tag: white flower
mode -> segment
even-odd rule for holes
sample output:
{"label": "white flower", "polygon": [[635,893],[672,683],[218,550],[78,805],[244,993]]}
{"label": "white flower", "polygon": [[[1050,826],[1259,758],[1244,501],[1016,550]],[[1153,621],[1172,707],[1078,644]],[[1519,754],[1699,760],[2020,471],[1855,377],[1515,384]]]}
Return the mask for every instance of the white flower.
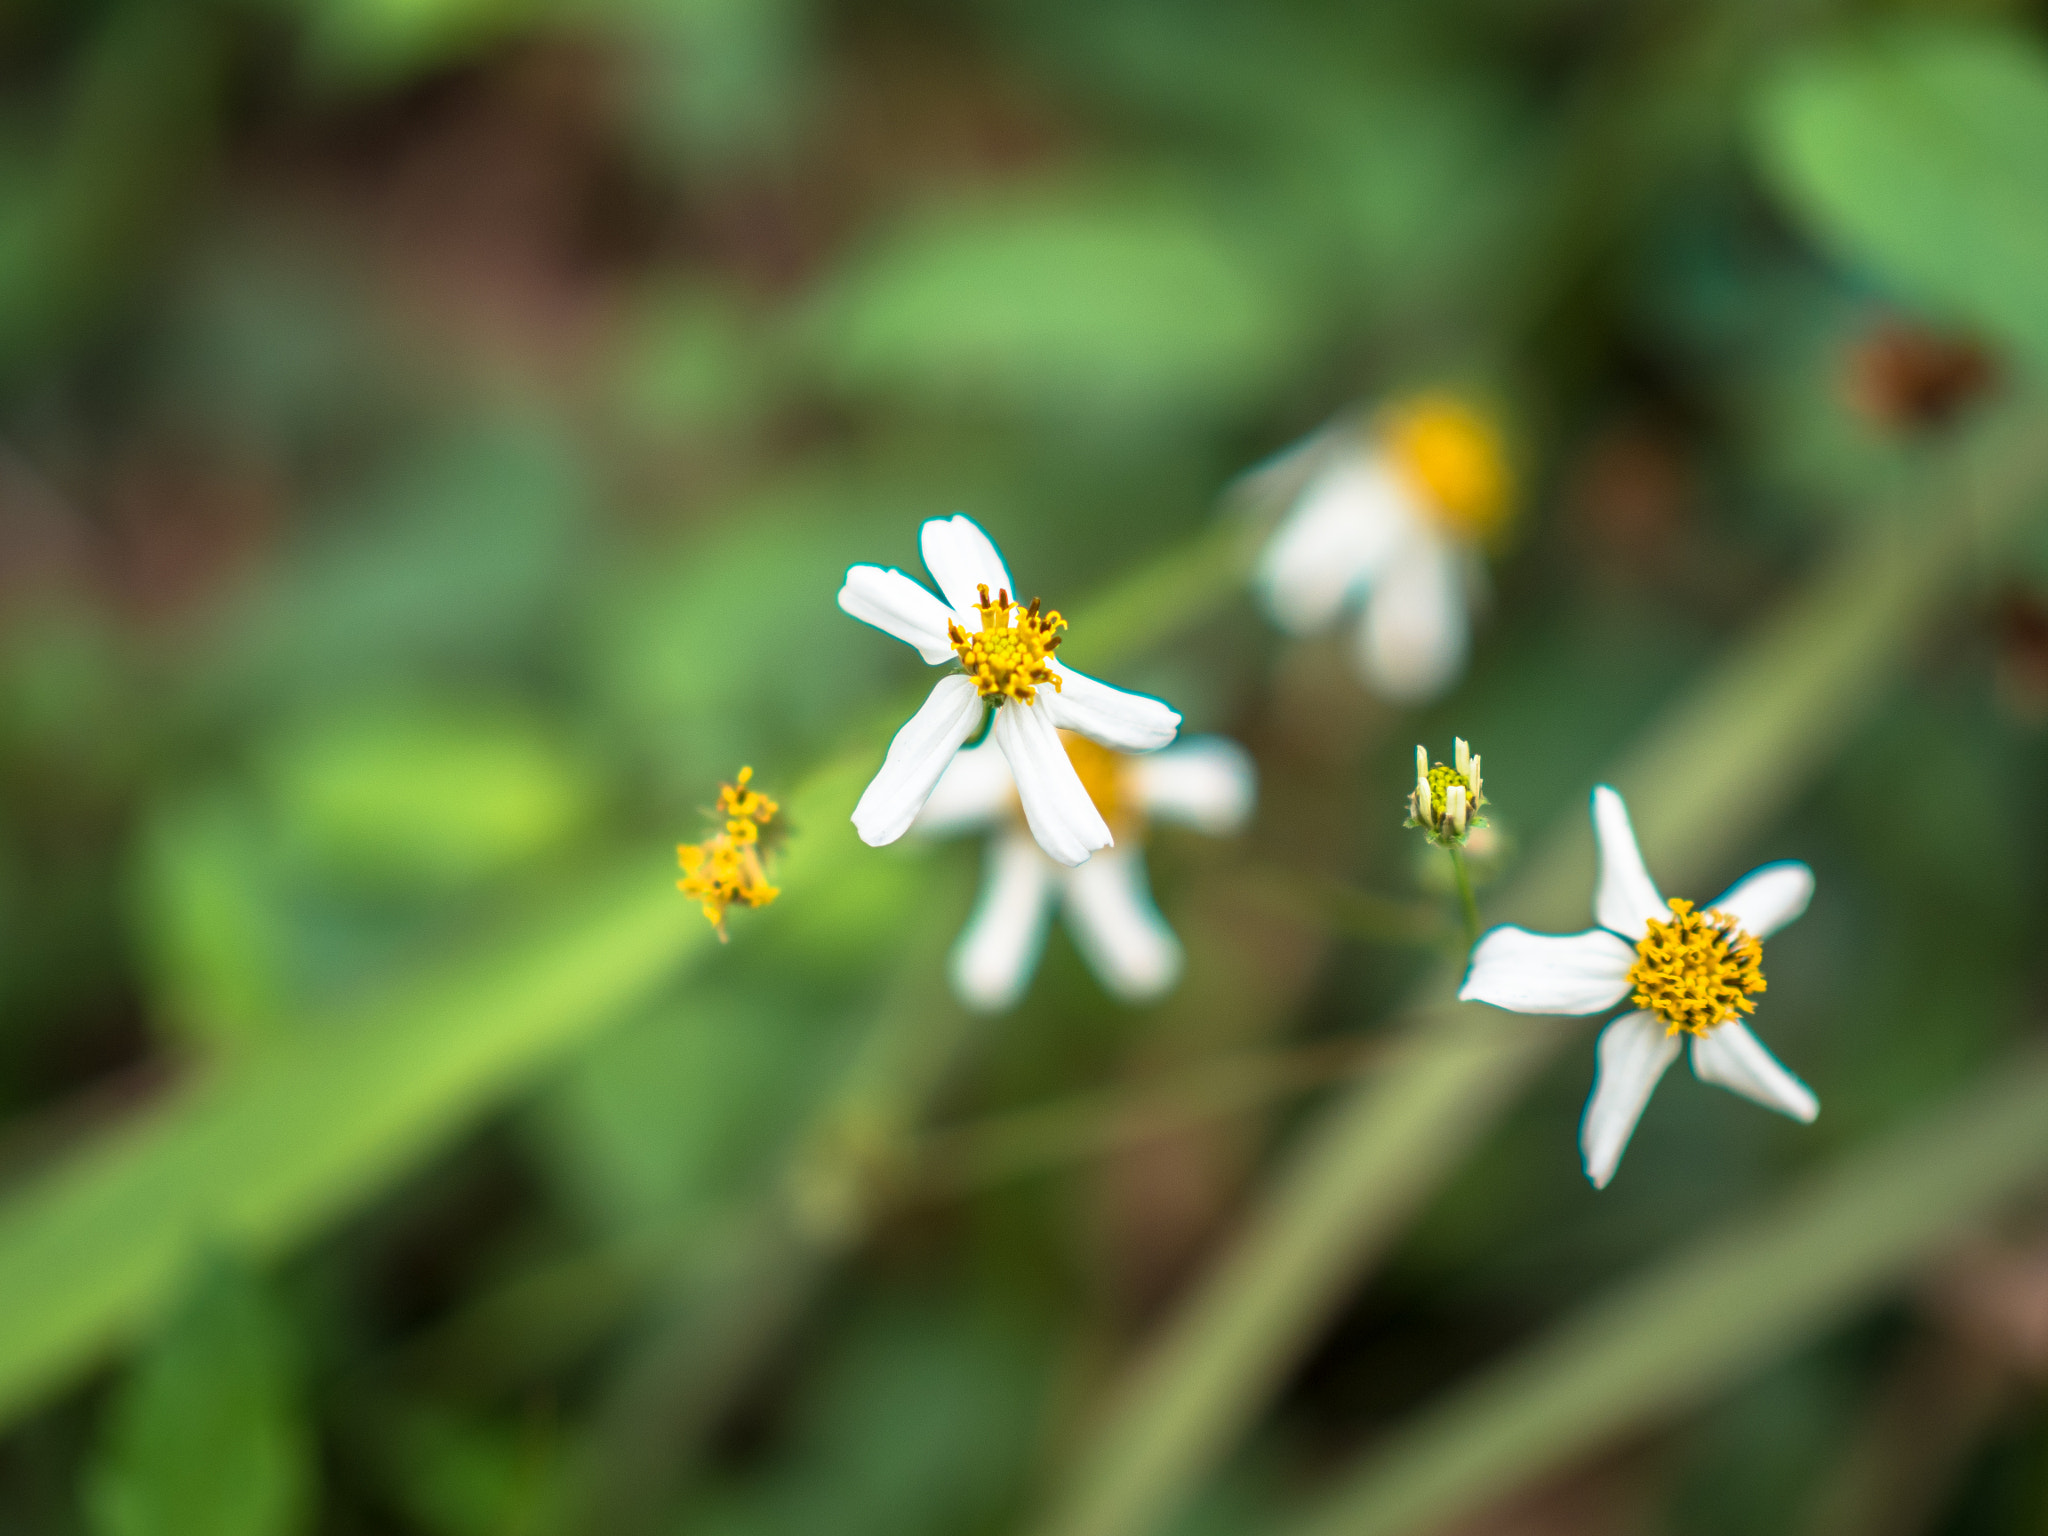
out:
{"label": "white flower", "polygon": [[1109,747],[1136,753],[1154,750],[1174,740],[1181,716],[1158,700],[1109,687],[1052,659],[1066,626],[1059,613],[1012,601],[1012,581],[997,548],[973,521],[960,515],[923,523],[920,554],[945,600],[898,570],[859,564],[849,569],[837,600],[843,611],[913,646],[930,666],[958,659],[967,671],[941,678],[920,710],[899,730],[851,818],[861,838],[872,847],[892,843],[906,832],[954,755],[982,724],[985,702],[997,708],[991,736],[1012,769],[1028,827],[1048,856],[1067,866],[1079,865],[1114,839],[1060,746],[1059,728],[1075,730]]}
{"label": "white flower", "polygon": [[1241,828],[1253,805],[1256,781],[1250,759],[1238,744],[1217,736],[1194,737],[1156,754],[1127,757],[1071,735],[1065,740],[1084,785],[1124,842],[1074,869],[1050,861],[1016,822],[1018,802],[1010,767],[991,743],[955,756],[917,820],[917,831],[930,835],[984,828],[991,832],[982,894],[953,951],[949,968],[955,989],[970,1006],[991,1011],[1007,1008],[1019,999],[1041,955],[1054,905],[1062,905],[1070,932],[1087,963],[1110,992],[1131,1003],[1157,998],[1177,981],[1183,964],[1183,948],[1152,902],[1139,836],[1147,820],[1177,821],[1216,836]]}
{"label": "white flower", "polygon": [[1388,698],[1405,702],[1429,700],[1449,687],[1462,671],[1468,650],[1471,606],[1484,581],[1479,543],[1503,523],[1509,508],[1509,479],[1498,435],[1487,418],[1453,398],[1429,394],[1394,404],[1365,431],[1350,421],[1328,429],[1301,450],[1314,469],[1261,555],[1253,581],[1273,621],[1288,633],[1305,636],[1328,629],[1352,608],[1359,608],[1355,661],[1367,684]]}
{"label": "white flower", "polygon": [[1808,866],[1791,860],[1764,865],[1743,878],[1702,912],[1684,900],[1665,901],[1645,869],[1622,798],[1602,785],[1592,793],[1592,814],[1600,852],[1594,930],[1569,936],[1540,935],[1512,926],[1495,927],[1476,946],[1458,996],[1525,1013],[1588,1014],[1611,1008],[1633,992],[1637,1008],[1606,1025],[1598,1040],[1596,1081],[1581,1124],[1581,1145],[1587,1177],[1605,1188],[1659,1079],[1680,1051],[1680,1035],[1690,1035],[1693,1073],[1806,1123],[1816,1118],[1818,1099],[1771,1055],[1738,1017],[1755,1009],[1749,997],[1764,990],[1760,942],[1801,915],[1811,899],[1815,880]]}

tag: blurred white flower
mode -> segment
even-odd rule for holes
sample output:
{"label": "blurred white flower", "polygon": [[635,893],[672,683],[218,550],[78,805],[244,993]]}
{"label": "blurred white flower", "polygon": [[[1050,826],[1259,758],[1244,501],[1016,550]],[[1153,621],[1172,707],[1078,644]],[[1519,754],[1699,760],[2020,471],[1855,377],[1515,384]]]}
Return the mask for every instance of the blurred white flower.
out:
{"label": "blurred white flower", "polygon": [[1471,608],[1485,578],[1479,550],[1508,520],[1512,486],[1500,435],[1490,419],[1456,397],[1429,393],[1397,402],[1364,427],[1352,421],[1328,428],[1297,450],[1314,468],[1258,560],[1253,580],[1274,623],[1290,634],[1307,636],[1324,630],[1358,607],[1355,661],[1367,685],[1390,699],[1407,703],[1431,699],[1455,682],[1467,659]]}
{"label": "blurred white flower", "polygon": [[966,671],[941,679],[919,711],[899,730],[851,818],[862,839],[873,847],[892,843],[907,830],[962,744],[972,737],[982,722],[985,701],[997,709],[991,735],[1013,773],[1026,822],[1045,853],[1062,865],[1077,866],[1113,841],[1110,829],[1083,788],[1058,739],[1062,727],[1124,752],[1149,752],[1174,740],[1181,716],[1156,699],[1114,689],[1052,659],[1067,626],[1060,613],[1014,602],[1012,581],[997,548],[974,522],[960,515],[922,524],[921,556],[945,600],[898,570],[859,564],[849,569],[837,600],[843,611],[914,647],[930,666],[957,659]]}
{"label": "blurred white flower", "polygon": [[1132,756],[1106,750],[1081,736],[1061,733],[1079,778],[1120,842],[1077,868],[1065,868],[1044,856],[1017,821],[1018,799],[1010,765],[991,742],[956,755],[916,820],[919,833],[935,835],[982,829],[990,834],[983,890],[951,956],[950,971],[956,991],[972,1008],[1005,1009],[1021,996],[1042,952],[1055,902],[1061,905],[1077,948],[1108,991],[1129,1002],[1142,1002],[1161,996],[1178,980],[1183,964],[1182,946],[1153,903],[1142,854],[1143,830],[1151,820],[1180,822],[1215,836],[1241,828],[1254,805],[1256,777],[1248,755],[1234,742],[1218,736],[1195,737],[1152,755]]}
{"label": "blurred white flower", "polygon": [[1593,791],[1592,814],[1600,852],[1594,930],[1569,936],[1541,935],[1508,925],[1492,929],[1476,946],[1458,996],[1525,1013],[1591,1014],[1613,1006],[1632,993],[1636,1009],[1608,1023],[1598,1039],[1596,1081],[1581,1124],[1581,1145],[1587,1177],[1598,1187],[1606,1186],[1659,1079],[1678,1054],[1681,1035],[1690,1035],[1694,1074],[1806,1123],[1819,1110],[1816,1096],[1775,1059],[1738,1017],[1755,1009],[1750,997],[1765,990],[1760,942],[1801,915],[1811,899],[1815,878],[1805,864],[1783,860],[1752,871],[1702,912],[1686,900],[1664,900],[1645,868],[1620,794],[1603,785]]}

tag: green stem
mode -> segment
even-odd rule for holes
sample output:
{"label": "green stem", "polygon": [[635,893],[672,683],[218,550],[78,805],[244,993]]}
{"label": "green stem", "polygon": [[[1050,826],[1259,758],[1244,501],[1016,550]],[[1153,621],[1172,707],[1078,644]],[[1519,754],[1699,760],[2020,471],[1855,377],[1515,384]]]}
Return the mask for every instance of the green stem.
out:
{"label": "green stem", "polygon": [[1466,928],[1468,943],[1477,945],[1481,930],[1479,911],[1468,868],[1461,848],[1454,845],[1447,848],[1455,879]]}

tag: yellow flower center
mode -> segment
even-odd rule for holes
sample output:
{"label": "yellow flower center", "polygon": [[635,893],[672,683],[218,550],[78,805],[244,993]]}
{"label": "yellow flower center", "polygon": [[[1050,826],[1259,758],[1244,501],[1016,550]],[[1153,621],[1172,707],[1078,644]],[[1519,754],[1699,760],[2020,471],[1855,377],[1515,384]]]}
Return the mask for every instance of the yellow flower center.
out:
{"label": "yellow flower center", "polygon": [[1510,511],[1512,485],[1502,438],[1489,418],[1456,398],[1442,394],[1424,394],[1390,407],[1378,424],[1380,438],[1393,463],[1419,493],[1421,502],[1448,528],[1470,540],[1482,540],[1495,534],[1505,525]]}
{"label": "yellow flower center", "polygon": [[1696,910],[1689,900],[1671,899],[1669,921],[1650,920],[1645,937],[1636,945],[1637,959],[1628,974],[1636,1006],[1651,1011],[1666,1023],[1668,1032],[1702,1036],[1756,1007],[1749,996],[1765,991],[1760,942],[1722,912]]}
{"label": "yellow flower center", "polygon": [[1049,668],[1050,657],[1061,641],[1067,623],[1057,611],[1040,612],[1040,599],[1034,598],[1027,608],[1012,601],[1005,589],[991,602],[987,585],[978,586],[981,629],[971,634],[956,622],[948,622],[949,641],[984,700],[1000,704],[1005,698],[1027,705],[1034,703],[1036,686],[1049,682],[1058,692],[1061,680]]}
{"label": "yellow flower center", "polygon": [[1476,794],[1468,777],[1450,766],[1439,763],[1428,770],[1427,779],[1431,795],[1430,816],[1431,822],[1439,822],[1445,815],[1448,791],[1454,784],[1466,788],[1468,808],[1476,801]]}
{"label": "yellow flower center", "polygon": [[736,902],[755,909],[770,904],[781,892],[767,881],[759,844],[760,830],[780,811],[777,802],[748,787],[752,774],[751,767],[742,767],[734,784],[720,786],[718,813],[726,818],[724,830],[699,844],[682,844],[677,851],[683,878],[676,883],[684,895],[699,902],[704,916],[717,930],[722,943],[727,937],[724,922],[726,910]]}
{"label": "yellow flower center", "polygon": [[1126,794],[1123,756],[1075,732],[1062,730],[1059,734],[1084,789],[1111,830],[1119,833],[1138,820],[1138,807]]}

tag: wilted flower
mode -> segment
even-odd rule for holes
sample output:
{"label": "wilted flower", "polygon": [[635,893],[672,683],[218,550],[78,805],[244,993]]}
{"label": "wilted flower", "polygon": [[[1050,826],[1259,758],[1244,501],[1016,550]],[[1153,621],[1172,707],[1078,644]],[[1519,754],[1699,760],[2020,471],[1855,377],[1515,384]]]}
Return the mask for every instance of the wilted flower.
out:
{"label": "wilted flower", "polygon": [[1487,825],[1477,812],[1486,803],[1482,788],[1479,756],[1472,754],[1463,738],[1454,738],[1454,763],[1431,765],[1425,747],[1416,746],[1417,782],[1408,799],[1409,818],[1404,825],[1424,829],[1429,841],[1447,849],[1462,846],[1471,830]]}
{"label": "wilted flower", "polygon": [[1467,657],[1472,599],[1483,578],[1479,547],[1506,524],[1513,490],[1499,433],[1490,419],[1459,398],[1432,392],[1397,402],[1364,428],[1350,422],[1331,428],[1303,448],[1317,467],[1266,546],[1253,578],[1274,621],[1289,633],[1308,635],[1329,628],[1350,608],[1362,606],[1356,638],[1356,663],[1369,686],[1397,701],[1427,700],[1454,683]]}
{"label": "wilted flower", "polygon": [[1476,945],[1459,997],[1527,1013],[1592,1014],[1613,1006],[1632,994],[1636,1009],[1609,1022],[1598,1039],[1596,1080],[1581,1126],[1581,1146],[1587,1175],[1598,1188],[1606,1186],[1659,1079],[1678,1054],[1681,1036],[1689,1036],[1694,1074],[1807,1123],[1819,1112],[1816,1096],[1769,1053],[1741,1020],[1764,989],[1760,942],[1801,915],[1812,896],[1813,874],[1803,862],[1779,861],[1752,871],[1703,911],[1684,900],[1664,900],[1645,868],[1620,794],[1603,785],[1593,792],[1592,812],[1601,862],[1593,912],[1599,928],[1570,936],[1539,935],[1510,925],[1493,929]]}
{"label": "wilted flower", "polygon": [[756,909],[773,902],[781,892],[767,881],[760,845],[760,833],[779,811],[778,803],[750,787],[753,769],[743,765],[734,784],[721,784],[717,813],[725,818],[723,830],[701,843],[678,845],[678,858],[684,877],[676,883],[683,894],[699,902],[706,918],[717,931],[721,942],[726,942],[725,913],[734,902]]}
{"label": "wilted flower", "polygon": [[985,702],[996,710],[991,736],[1011,769],[1027,824],[1045,853],[1065,866],[1078,865],[1113,842],[1111,830],[1091,801],[1059,741],[1060,729],[1075,731],[1107,747],[1128,752],[1152,751],[1174,740],[1181,717],[1159,700],[1114,689],[1053,660],[1067,625],[1060,613],[1013,601],[1011,578],[997,549],[975,522],[961,515],[924,522],[920,542],[924,562],[946,599],[944,603],[901,571],[860,564],[849,569],[837,599],[843,611],[913,646],[930,666],[957,659],[965,671],[939,680],[925,703],[894,737],[881,767],[851,817],[862,839],[873,847],[891,843],[905,833],[955,754],[982,723]]}
{"label": "wilted flower", "polygon": [[989,743],[956,755],[916,821],[919,832],[935,834],[986,828],[991,834],[982,894],[953,951],[950,968],[956,990],[971,1006],[992,1011],[1007,1007],[1020,996],[1042,952],[1053,906],[1061,905],[1076,945],[1107,990],[1130,1002],[1161,996],[1179,978],[1183,949],[1153,903],[1142,854],[1144,828],[1150,820],[1181,822],[1217,836],[1238,830],[1252,810],[1256,782],[1250,759],[1234,741],[1214,736],[1191,738],[1158,753],[1135,757],[1111,751],[1065,731],[1061,737],[1083,785],[1120,842],[1074,869],[1049,861],[1019,823],[1017,792],[1005,757]]}

